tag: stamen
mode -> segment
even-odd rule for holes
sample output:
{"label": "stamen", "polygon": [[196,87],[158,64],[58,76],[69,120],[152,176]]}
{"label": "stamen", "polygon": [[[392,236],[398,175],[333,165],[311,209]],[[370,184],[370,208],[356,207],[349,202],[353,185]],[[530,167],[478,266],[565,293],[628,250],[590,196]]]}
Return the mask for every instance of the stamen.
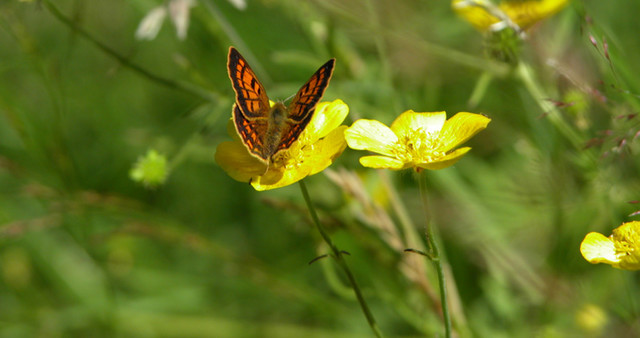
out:
{"label": "stamen", "polygon": [[419,128],[412,131],[399,140],[396,146],[396,156],[401,160],[405,162],[412,161],[426,163],[439,159],[446,155],[446,153],[439,150],[442,146],[440,139],[438,138],[439,134],[438,132],[426,132],[423,128]]}

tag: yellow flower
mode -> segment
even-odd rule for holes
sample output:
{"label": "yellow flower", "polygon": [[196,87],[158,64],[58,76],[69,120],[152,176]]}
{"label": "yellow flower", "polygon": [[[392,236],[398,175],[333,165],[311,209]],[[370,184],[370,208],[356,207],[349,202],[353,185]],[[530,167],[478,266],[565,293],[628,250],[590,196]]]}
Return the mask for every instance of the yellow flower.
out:
{"label": "yellow flower", "polygon": [[584,258],[589,262],[593,264],[602,263],[610,264],[614,268],[629,270],[640,270],[640,221],[634,221],[625,223],[613,230],[612,235],[607,237],[599,233],[594,232],[588,233],[580,245],[580,250]]}
{"label": "yellow flower", "polygon": [[392,124],[390,128],[378,121],[361,119],[357,121],[345,131],[345,137],[350,148],[361,150],[368,150],[382,155],[361,156],[360,162],[363,166],[373,168],[383,168],[396,170],[409,168],[437,170],[451,166],[470,150],[470,146],[453,150],[485,128],[491,120],[483,115],[461,112],[446,120],[446,112],[419,113],[409,110],[400,115]]}
{"label": "yellow flower", "polygon": [[579,328],[586,333],[591,337],[596,337],[601,335],[607,324],[609,320],[606,312],[600,307],[594,304],[584,304],[577,312],[575,315],[575,320]]}
{"label": "yellow flower", "polygon": [[525,31],[539,21],[551,16],[559,11],[566,6],[569,0],[523,0],[501,1],[497,7],[485,0],[452,0],[452,8],[462,17],[473,25],[477,29],[481,31],[486,31],[493,25],[503,21],[496,12],[492,12],[492,8],[497,11],[501,11],[515,24]]}
{"label": "yellow flower", "polygon": [[248,182],[258,191],[267,190],[286,186],[294,183],[308,176],[313,175],[327,168],[346,148],[344,133],[346,126],[341,126],[349,111],[348,106],[340,99],[330,102],[321,102],[317,104],[313,117],[299,137],[289,148],[273,155],[268,165],[262,162],[250,154],[235,131],[231,121],[227,128],[234,141],[223,142],[216,148],[215,161],[233,178],[239,181]]}

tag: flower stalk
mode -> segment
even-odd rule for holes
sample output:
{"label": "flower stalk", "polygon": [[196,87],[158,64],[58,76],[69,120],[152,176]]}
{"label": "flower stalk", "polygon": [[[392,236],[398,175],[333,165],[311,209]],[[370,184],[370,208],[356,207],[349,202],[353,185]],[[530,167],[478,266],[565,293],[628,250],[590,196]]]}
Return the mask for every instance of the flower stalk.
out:
{"label": "flower stalk", "polygon": [[369,324],[376,337],[381,337],[383,336],[373,316],[351,271],[343,257],[343,254],[333,242],[321,224],[312,202],[305,183],[304,180],[300,180],[299,183],[300,188],[310,213],[312,220],[324,241],[330,248],[332,252],[332,256],[346,275],[355,293],[356,297]]}
{"label": "flower stalk", "polygon": [[425,231],[429,246],[428,256],[434,264],[437,272],[439,285],[442,311],[443,318],[445,329],[445,338],[451,338],[452,328],[449,308],[447,300],[447,295],[446,278],[444,273],[443,262],[433,228],[430,223],[429,215],[427,189],[426,184],[426,175],[424,170],[418,176],[420,194],[423,205],[423,210],[425,214]]}
{"label": "flower stalk", "polygon": [[548,96],[544,92],[541,86],[535,79],[532,69],[528,64],[522,62],[517,65],[516,74],[518,78],[523,84],[527,90],[534,99],[542,111],[546,114],[548,118],[559,131],[561,133],[578,149],[584,147],[584,140],[563,118],[558,108],[551,102],[547,100]]}

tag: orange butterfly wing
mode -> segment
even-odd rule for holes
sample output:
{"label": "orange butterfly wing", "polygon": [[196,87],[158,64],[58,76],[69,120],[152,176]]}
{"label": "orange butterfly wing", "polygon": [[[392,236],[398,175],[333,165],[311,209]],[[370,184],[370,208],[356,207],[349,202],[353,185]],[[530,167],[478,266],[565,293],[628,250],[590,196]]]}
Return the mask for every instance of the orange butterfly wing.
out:
{"label": "orange butterfly wing", "polygon": [[266,162],[271,155],[264,143],[264,137],[269,127],[267,119],[247,119],[237,104],[235,104],[233,108],[233,118],[236,129],[241,138],[249,151],[254,155]]}
{"label": "orange butterfly wing", "polygon": [[235,48],[230,47],[228,58],[228,73],[234,90],[236,94],[236,102],[240,109],[246,118],[266,117],[270,109],[269,99],[264,88],[246,61]]}
{"label": "orange butterfly wing", "polygon": [[288,120],[289,128],[283,131],[280,142],[277,147],[276,152],[290,147],[292,143],[296,141],[311,119],[315,110],[315,107],[322,97],[330,81],[335,65],[335,59],[330,59],[315,72],[307,82],[301,88],[293,99],[288,109]]}
{"label": "orange butterfly wing", "polygon": [[235,48],[230,47],[228,58],[228,74],[234,90],[236,94],[236,103],[233,108],[233,120],[237,131],[248,150],[254,155],[265,161],[267,160],[270,155],[265,147],[264,141],[264,137],[268,128],[268,115],[270,110],[268,97],[264,88],[246,61]]}

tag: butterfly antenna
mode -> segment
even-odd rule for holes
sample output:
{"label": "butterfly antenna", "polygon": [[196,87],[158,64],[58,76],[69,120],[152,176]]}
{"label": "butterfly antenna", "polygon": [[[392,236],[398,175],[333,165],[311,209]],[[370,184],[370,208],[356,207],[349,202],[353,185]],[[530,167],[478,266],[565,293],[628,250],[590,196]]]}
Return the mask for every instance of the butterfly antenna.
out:
{"label": "butterfly antenna", "polygon": [[293,98],[296,94],[293,94],[291,95],[284,100],[283,102],[286,102]]}

